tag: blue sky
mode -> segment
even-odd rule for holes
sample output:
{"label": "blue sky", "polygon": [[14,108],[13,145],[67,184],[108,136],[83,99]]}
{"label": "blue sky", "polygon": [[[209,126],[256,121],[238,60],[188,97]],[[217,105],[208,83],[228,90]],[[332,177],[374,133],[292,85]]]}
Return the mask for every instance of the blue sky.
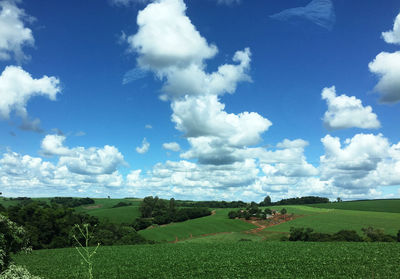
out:
{"label": "blue sky", "polygon": [[287,197],[314,195],[345,199],[400,198],[400,137],[398,124],[400,103],[400,8],[398,1],[293,0],[281,1],[247,0],[169,0],[39,1],[3,0],[0,5],[0,186],[4,196],[70,196],[117,197],[154,195],[187,199],[261,200],[268,194],[275,200]]}

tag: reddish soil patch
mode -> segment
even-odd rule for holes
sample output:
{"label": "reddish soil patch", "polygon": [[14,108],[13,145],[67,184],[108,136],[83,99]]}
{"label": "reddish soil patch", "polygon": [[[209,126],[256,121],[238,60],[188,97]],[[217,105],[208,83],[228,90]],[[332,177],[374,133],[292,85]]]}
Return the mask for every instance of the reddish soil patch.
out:
{"label": "reddish soil patch", "polygon": [[251,220],[240,219],[246,222],[254,225],[258,227],[257,228],[246,231],[245,232],[245,233],[250,234],[258,234],[263,230],[266,228],[281,224],[304,216],[302,215],[278,215],[268,220],[259,220],[255,219]]}

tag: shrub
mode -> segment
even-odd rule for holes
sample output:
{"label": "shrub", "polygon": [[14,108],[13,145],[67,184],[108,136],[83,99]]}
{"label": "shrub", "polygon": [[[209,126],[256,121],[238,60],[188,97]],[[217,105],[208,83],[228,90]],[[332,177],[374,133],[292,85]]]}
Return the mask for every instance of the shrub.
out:
{"label": "shrub", "polygon": [[238,217],[238,215],[236,211],[231,211],[228,213],[228,217],[231,219],[236,219],[234,218]]}
{"label": "shrub", "polygon": [[3,279],[41,279],[41,277],[30,274],[28,270],[21,266],[13,265],[15,264],[10,264],[9,268],[2,273],[0,274],[0,278]]}
{"label": "shrub", "polygon": [[356,231],[352,230],[342,230],[332,235],[332,240],[335,241],[344,241],[357,242],[361,242],[363,241],[362,237],[358,235]]}
{"label": "shrub", "polygon": [[112,208],[116,208],[120,207],[131,206],[132,204],[133,203],[120,202],[119,203],[114,205]]}

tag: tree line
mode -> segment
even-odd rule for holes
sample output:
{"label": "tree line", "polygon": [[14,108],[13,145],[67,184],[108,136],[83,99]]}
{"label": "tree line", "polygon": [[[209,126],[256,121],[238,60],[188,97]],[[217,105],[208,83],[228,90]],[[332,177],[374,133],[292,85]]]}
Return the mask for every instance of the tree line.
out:
{"label": "tree line", "polygon": [[0,214],[9,218],[9,219],[25,229],[27,238],[29,239],[29,245],[34,249],[48,249],[70,247],[74,244],[71,236],[71,232],[74,225],[90,224],[93,229],[94,238],[93,239],[93,244],[98,243],[105,245],[110,245],[137,244],[148,243],[148,241],[139,235],[131,225],[127,224],[113,224],[107,221],[101,221],[96,217],[81,213],[74,212],[74,209],[55,203],[49,203],[33,201],[20,203],[17,205],[7,207],[9,208],[0,207]]}
{"label": "tree line", "polygon": [[284,205],[299,205],[310,204],[325,203],[329,203],[329,199],[324,197],[312,196],[298,197],[294,198],[282,199],[281,200],[276,202],[272,202],[270,196],[266,196],[263,201],[259,203],[259,206],[263,206]]}
{"label": "tree line", "polygon": [[339,241],[344,242],[400,242],[400,229],[396,236],[385,234],[382,229],[376,229],[372,227],[362,228],[363,236],[361,236],[354,230],[341,230],[337,232],[332,234],[315,232],[312,228],[300,228],[290,227],[290,233],[289,238],[283,237],[282,240],[297,241],[325,242]]}
{"label": "tree line", "polygon": [[207,208],[202,207],[184,208],[179,208],[175,200],[172,197],[169,201],[156,197],[149,196],[144,198],[139,208],[142,217],[136,219],[134,226],[136,230],[140,230],[146,228],[151,225],[155,224],[159,225],[168,224],[172,222],[182,222],[191,219],[193,219],[211,215],[211,211]]}

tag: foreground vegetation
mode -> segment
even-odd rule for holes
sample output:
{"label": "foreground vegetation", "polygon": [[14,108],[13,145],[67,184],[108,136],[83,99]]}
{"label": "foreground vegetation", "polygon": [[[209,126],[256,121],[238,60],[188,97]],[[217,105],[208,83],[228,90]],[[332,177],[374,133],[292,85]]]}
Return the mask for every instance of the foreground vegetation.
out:
{"label": "foreground vegetation", "polygon": [[[400,266],[397,261],[400,257],[400,244],[396,243],[321,243],[287,242],[230,242],[232,243],[170,244],[100,247],[94,259],[93,274],[95,278],[247,278],[397,278],[400,273]],[[51,279],[85,278],[86,273],[84,267],[80,265],[80,258],[74,249],[35,250],[31,256],[22,254],[15,257],[16,262],[21,265],[25,265],[32,274]]]}

